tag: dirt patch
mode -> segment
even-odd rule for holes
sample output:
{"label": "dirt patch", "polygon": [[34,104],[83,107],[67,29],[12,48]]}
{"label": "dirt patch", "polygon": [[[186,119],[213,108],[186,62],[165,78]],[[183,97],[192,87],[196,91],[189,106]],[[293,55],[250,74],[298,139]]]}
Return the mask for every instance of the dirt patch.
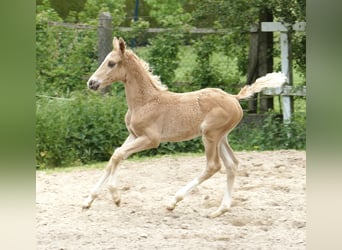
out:
{"label": "dirt patch", "polygon": [[204,169],[205,157],[165,157],[140,161],[124,161],[120,167],[118,177],[122,200],[120,208],[114,205],[106,188],[102,190],[99,197],[88,211],[82,212],[81,207],[83,200],[102,173],[102,170],[92,169],[76,170],[69,172],[47,173],[39,170],[36,175],[37,249],[66,249],[219,249],[305,249],[306,245],[305,233],[306,229],[306,156],[304,151],[285,150],[281,151],[253,152],[236,152],[240,164],[234,188],[232,208],[227,213],[213,220],[205,217],[219,206],[223,193],[225,182],[225,174],[218,173],[195,189],[171,213],[166,209],[166,205],[177,190],[195,177]]}

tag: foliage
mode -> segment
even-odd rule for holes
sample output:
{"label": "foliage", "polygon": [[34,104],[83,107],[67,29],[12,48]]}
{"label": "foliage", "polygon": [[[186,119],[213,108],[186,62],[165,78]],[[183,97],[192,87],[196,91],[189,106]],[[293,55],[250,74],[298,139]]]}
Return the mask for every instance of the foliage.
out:
{"label": "foliage", "polygon": [[196,61],[196,65],[193,71],[194,84],[195,83],[201,88],[208,87],[212,84],[216,85],[219,81],[219,74],[215,69],[210,63],[210,58],[214,50],[215,42],[214,42],[210,39],[205,38],[205,39],[197,41],[195,45],[196,52],[197,56]]}
{"label": "foliage", "polygon": [[175,76],[175,71],[178,66],[179,60],[178,56],[179,48],[179,40],[175,39],[175,35],[171,33],[165,33],[162,35],[160,35],[151,40],[151,48],[148,56],[148,60],[151,65],[153,69],[153,73],[160,76],[161,81],[165,83],[172,83]]}
{"label": "foliage", "polygon": [[97,22],[98,17],[100,12],[108,12],[112,14],[112,21],[114,27],[122,23],[125,19],[126,14],[125,9],[125,0],[37,0],[36,2],[37,8],[48,7],[54,10],[63,21],[78,23],[79,22],[92,24]]}
{"label": "foliage", "polygon": [[295,63],[294,62],[294,67],[304,76],[305,76],[306,70],[306,35],[301,32],[297,32],[299,33],[294,33],[292,37],[293,45],[292,44],[293,59]]}
{"label": "foliage", "polygon": [[268,150],[291,149],[305,150],[306,146],[306,118],[305,114],[297,114],[293,116],[291,122],[287,124],[284,124],[281,118],[273,112],[269,112],[261,123],[241,124],[231,132],[230,140],[232,147],[236,150]]}
{"label": "foliage", "polygon": [[85,80],[90,71],[91,72],[97,68],[96,50],[96,30],[91,30],[67,29],[63,27],[52,26],[47,23],[54,20],[58,21],[59,19],[55,12],[49,8],[37,14],[36,19],[36,79],[37,93],[42,94],[56,96],[64,96],[75,90],[85,89]]}
{"label": "foliage", "polygon": [[126,40],[130,40],[131,42],[131,47],[134,48],[138,46],[146,45],[146,41],[148,40],[149,34],[145,31],[150,27],[150,23],[142,19],[140,19],[136,21],[131,20],[130,27],[132,28],[132,32],[124,32],[122,33],[122,37],[125,37]]}
{"label": "foliage", "polygon": [[85,23],[89,23],[93,24],[97,22],[98,17],[101,12],[107,12],[111,13],[112,19],[112,23],[113,27],[115,27],[119,25],[124,21],[126,16],[125,9],[125,0],[87,0],[83,11],[79,14],[80,20],[81,22]]}
{"label": "foliage", "polygon": [[[205,27],[219,25],[222,27],[229,28],[234,34],[234,40],[235,47],[245,47],[247,43],[246,42],[245,34],[250,28],[252,24],[258,24],[260,15],[263,11],[268,10],[272,13],[275,21],[292,24],[299,21],[306,21],[306,14],[305,10],[306,2],[305,0],[257,0],[252,3],[248,0],[227,1],[223,0],[212,1],[210,0],[200,0],[198,1],[189,1],[197,7],[192,9],[193,23],[199,27]],[[298,32],[295,36],[293,43],[294,50],[293,57],[300,71],[305,75],[305,46],[306,36],[304,32]],[[240,58],[242,54],[238,54],[238,58]]]}
{"label": "foliage", "polygon": [[157,23],[163,27],[170,27],[179,28],[188,25],[191,19],[191,17],[190,13],[186,13],[183,8],[181,4],[181,1],[175,0],[162,1],[156,0],[145,0],[148,4],[150,7],[150,15],[154,18],[156,19]]}
{"label": "foliage", "polygon": [[72,12],[77,13],[83,10],[85,4],[87,0],[50,0],[51,6],[53,8],[58,12],[59,16],[65,20],[67,19],[67,18]]}
{"label": "foliage", "polygon": [[[128,135],[124,122],[124,115],[127,108],[123,96],[102,96],[88,92],[86,93],[74,93],[69,100],[41,99],[37,100],[36,123],[36,160],[39,167],[63,166],[73,164],[87,163],[95,161],[107,161],[116,147],[120,146]],[[302,150],[306,148],[305,115],[294,115],[292,122],[284,126],[281,119],[273,113],[269,113],[261,123],[255,124],[241,124],[233,130],[228,138],[234,150],[263,150],[296,149]],[[200,137],[193,140],[176,143],[162,143],[159,148],[138,153],[139,156],[152,156],[158,154],[168,154],[186,152],[203,152],[204,148]]]}
{"label": "foliage", "polygon": [[178,52],[183,38],[183,30],[187,25],[187,23],[191,17],[188,13],[184,13],[179,1],[174,0],[162,2],[155,0],[145,0],[151,8],[150,15],[155,18],[158,23],[162,27],[171,29],[170,31],[162,33],[150,40],[151,49],[148,58],[149,63],[151,64],[155,74],[159,75],[162,81],[166,83],[171,83],[173,80],[175,75],[175,71],[178,66],[179,62]]}
{"label": "foliage", "polygon": [[63,100],[57,99],[41,99],[37,100],[36,120],[36,159],[37,163],[40,167],[49,166],[57,166],[75,163],[85,163],[93,161],[101,161],[108,160],[115,147],[120,146],[128,134],[124,124],[124,115],[126,110],[126,106],[122,96],[102,96],[88,92],[84,93],[76,93],[74,92],[70,99]]}
{"label": "foliage", "polygon": [[259,14],[266,9],[271,10],[276,20],[291,23],[298,21],[304,21],[306,16],[305,9],[306,0],[256,0],[252,3],[248,0],[227,1],[223,0],[218,0],[214,1],[208,0],[200,0],[196,2],[196,7],[192,12],[196,23],[200,26],[212,26],[216,22],[217,22],[226,27],[230,27],[239,30],[248,30],[251,24],[259,22]]}
{"label": "foliage", "polygon": [[[71,10],[66,18],[51,7],[49,0],[41,0],[37,6],[36,23],[36,84],[37,88],[36,135],[36,158],[38,166],[43,167],[108,160],[114,149],[122,144],[128,134],[124,122],[124,115],[127,109],[124,98],[124,88],[122,84],[113,85],[111,95],[103,96],[85,91],[87,78],[98,68],[97,53],[97,33],[96,28],[99,11],[109,11],[113,18],[113,27],[117,27],[126,20],[125,0],[88,0],[77,13]],[[240,78],[246,74],[247,62],[248,33],[240,32],[249,28],[250,22],[257,21],[257,14],[262,6],[272,7],[275,15],[286,14],[284,21],[305,20],[305,3],[298,1],[301,5],[296,6],[294,0],[289,3],[291,10],[283,11],[287,3],[283,0],[256,1],[252,7],[248,0],[230,1],[175,1],[144,0],[145,10],[149,10],[149,22],[143,19],[132,23],[133,32],[124,34],[125,40],[146,45],[142,50],[135,48],[139,53],[144,49],[142,58],[151,64],[155,74],[160,75],[163,82],[167,84],[171,90],[184,92],[205,87],[219,87],[230,93],[238,93],[235,84],[241,83]],[[292,148],[305,150],[305,115],[296,115],[291,123],[286,126],[271,112],[261,124],[240,125],[230,134],[230,141],[234,150],[267,150]],[[176,143],[163,143],[159,148],[140,153],[137,155],[149,155],[185,152],[203,152],[203,145],[200,137],[192,141]],[[295,32],[293,49],[295,53],[294,58],[297,63],[297,70],[305,72],[305,36]],[[192,25],[219,28],[230,28],[232,32],[224,35],[190,35],[185,32]],[[74,29],[51,25],[51,23],[63,21],[93,24],[94,29]],[[154,25],[170,29],[169,31],[155,35],[146,35],[145,29]],[[42,98],[43,95],[68,98],[60,99]],[[179,75],[186,76],[184,81]],[[181,69],[185,65],[187,70]],[[175,79],[180,82],[176,84]]]}

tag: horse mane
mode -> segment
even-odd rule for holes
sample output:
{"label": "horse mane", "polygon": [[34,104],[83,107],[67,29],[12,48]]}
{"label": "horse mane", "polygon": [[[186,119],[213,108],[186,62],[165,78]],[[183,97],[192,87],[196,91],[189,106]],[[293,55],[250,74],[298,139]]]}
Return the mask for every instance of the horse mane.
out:
{"label": "horse mane", "polygon": [[146,74],[154,87],[155,87],[159,90],[168,90],[168,87],[162,83],[159,76],[153,74],[152,70],[147,62],[137,56],[134,52],[130,50],[126,50],[126,52],[125,53],[132,59],[137,62],[137,64],[141,66],[142,69]]}

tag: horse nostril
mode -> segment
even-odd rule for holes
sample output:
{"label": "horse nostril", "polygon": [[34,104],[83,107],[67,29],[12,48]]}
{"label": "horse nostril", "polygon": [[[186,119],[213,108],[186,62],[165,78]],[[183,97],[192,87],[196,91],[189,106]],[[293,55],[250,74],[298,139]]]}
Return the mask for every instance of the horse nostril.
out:
{"label": "horse nostril", "polygon": [[94,79],[89,79],[87,83],[88,88],[95,91],[98,90],[101,84],[101,82],[99,81],[95,78],[96,79],[92,78]]}
{"label": "horse nostril", "polygon": [[96,89],[97,85],[96,87],[96,81],[94,80],[89,80],[88,83],[88,88],[92,89]]}

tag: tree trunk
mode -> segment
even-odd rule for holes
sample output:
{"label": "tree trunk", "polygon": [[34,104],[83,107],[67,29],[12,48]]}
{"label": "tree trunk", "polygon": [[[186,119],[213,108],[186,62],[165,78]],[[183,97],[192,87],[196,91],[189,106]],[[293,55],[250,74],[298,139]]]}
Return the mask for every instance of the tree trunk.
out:
{"label": "tree trunk", "polygon": [[[257,78],[258,57],[258,50],[259,38],[258,27],[256,26],[252,26],[251,29],[250,35],[250,39],[249,44],[250,42],[249,50],[248,65],[247,80],[247,84],[252,84]],[[248,100],[248,113],[257,113],[257,94],[255,94],[252,98]]]}
{"label": "tree trunk", "polygon": [[[258,77],[266,75],[268,73],[273,72],[273,32],[261,32],[261,27],[260,28],[259,38],[258,69]],[[266,96],[262,94],[259,94],[260,102],[260,113],[266,113],[269,109],[273,109],[273,96]],[[261,24],[261,22],[273,22],[273,15],[270,9],[264,9],[260,11],[259,19]]]}
{"label": "tree trunk", "polygon": [[[247,84],[252,84],[257,78],[265,75],[273,71],[273,33],[261,32],[261,22],[272,21],[273,17],[271,10],[265,9],[260,11],[259,20],[260,20],[259,27],[252,26],[250,36],[250,45],[249,54],[248,69]],[[260,104],[259,112],[264,113],[268,111],[268,109],[273,109],[273,97],[269,97],[259,94]],[[257,101],[258,95],[257,93],[253,98],[248,101],[248,107],[249,113],[257,113],[258,99]]]}

